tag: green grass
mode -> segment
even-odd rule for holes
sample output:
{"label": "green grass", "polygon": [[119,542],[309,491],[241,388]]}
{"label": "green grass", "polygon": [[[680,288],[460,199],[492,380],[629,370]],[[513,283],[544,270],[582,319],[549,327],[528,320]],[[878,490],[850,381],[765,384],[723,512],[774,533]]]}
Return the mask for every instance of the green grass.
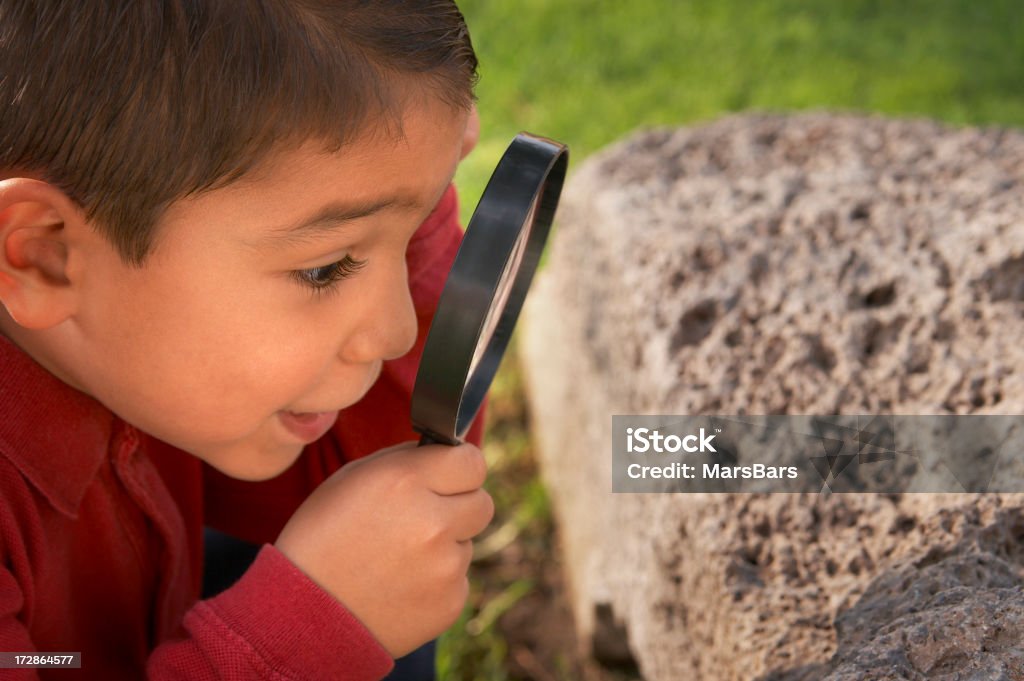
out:
{"label": "green grass", "polygon": [[481,64],[478,92],[483,128],[480,146],[467,160],[458,176],[467,218],[502,151],[515,133],[524,129],[569,143],[575,162],[638,127],[687,124],[742,110],[840,109],[936,118],[958,124],[1024,124],[1024,13],[1018,0],[460,0]]}
{"label": "green grass", "polygon": [[[478,92],[483,131],[479,145],[458,173],[464,222],[468,219],[497,160],[515,133],[524,129],[568,143],[573,157],[569,172],[590,153],[640,127],[695,124],[733,112],[826,109],[928,117],[959,124],[1024,126],[1024,14],[1017,0],[460,0],[481,62]],[[501,627],[502,616],[524,599],[542,572],[530,569],[553,550],[548,502],[536,478],[515,358],[507,359],[492,392],[486,454],[491,464],[489,489],[496,500],[497,514],[491,534],[480,541],[491,552],[477,565],[471,600],[461,621],[441,641],[438,659],[440,678],[498,681],[541,676],[516,676],[508,662],[509,646]],[[572,679],[571,663],[559,661],[543,678]],[[518,569],[506,555],[511,547],[524,557]]]}

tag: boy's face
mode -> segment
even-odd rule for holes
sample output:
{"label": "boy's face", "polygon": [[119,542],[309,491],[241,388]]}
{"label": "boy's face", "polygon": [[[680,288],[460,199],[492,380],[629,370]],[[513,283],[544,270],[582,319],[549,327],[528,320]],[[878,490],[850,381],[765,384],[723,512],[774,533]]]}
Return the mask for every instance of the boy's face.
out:
{"label": "boy's face", "polygon": [[[467,113],[434,102],[409,106],[404,118],[402,140],[387,134],[365,137],[329,156],[310,145],[277,158],[252,179],[175,203],[161,220],[154,250],[142,270],[122,266],[113,248],[98,237],[84,243],[79,276],[83,304],[75,316],[80,342],[70,364],[81,387],[138,428],[192,453],[232,477],[252,480],[270,478],[288,468],[305,445],[331,426],[337,411],[358,401],[378,377],[382,361],[406,354],[415,341],[417,327],[407,279],[405,253],[410,237],[440,199],[458,164],[467,124]],[[296,435],[285,413],[328,412],[326,417],[312,418],[314,434]],[[331,287],[316,291],[306,282],[327,283],[345,257],[364,263]],[[348,213],[348,219],[323,220],[300,235],[287,230],[326,213]]]}

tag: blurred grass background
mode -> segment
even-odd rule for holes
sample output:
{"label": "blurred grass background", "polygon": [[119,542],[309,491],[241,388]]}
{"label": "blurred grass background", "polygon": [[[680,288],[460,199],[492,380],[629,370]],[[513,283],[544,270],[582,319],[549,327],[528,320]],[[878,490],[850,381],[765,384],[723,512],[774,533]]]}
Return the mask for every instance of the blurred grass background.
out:
{"label": "blurred grass background", "polygon": [[[1015,0],[541,0],[457,0],[467,20],[480,62],[479,105],[483,129],[478,147],[463,164],[457,176],[465,223],[508,141],[522,129],[569,143],[572,155],[570,171],[590,153],[640,127],[692,124],[742,110],[830,109],[938,119],[955,124],[1024,126],[1024,5]],[[572,679],[580,674],[571,646],[561,643],[562,652],[537,651],[538,639],[520,636],[523,616],[512,616],[533,598],[550,596],[552,572],[557,572],[552,522],[544,492],[535,475],[528,423],[515,357],[507,358],[492,390],[486,452],[491,465],[489,488],[499,508],[489,535],[484,536],[466,614],[441,641],[438,662],[441,679]]]}
{"label": "blurred grass background", "polygon": [[1018,0],[648,0],[462,0],[457,2],[465,15],[481,65],[478,93],[483,126],[480,145],[465,163],[458,177],[465,206],[474,206],[491,170],[514,133],[524,129],[569,143],[575,162],[638,126],[675,125],[710,119],[735,111],[822,108],[867,111],[903,116],[926,116],[960,124],[1024,124],[1024,8]]}

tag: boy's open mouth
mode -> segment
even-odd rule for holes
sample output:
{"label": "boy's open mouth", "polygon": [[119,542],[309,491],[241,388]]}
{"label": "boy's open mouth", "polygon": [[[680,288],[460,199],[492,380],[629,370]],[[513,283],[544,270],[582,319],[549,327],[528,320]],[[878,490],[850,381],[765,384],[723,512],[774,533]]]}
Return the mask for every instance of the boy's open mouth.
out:
{"label": "boy's open mouth", "polygon": [[313,442],[325,434],[334,424],[338,416],[338,411],[326,412],[319,412],[297,413],[289,411],[280,411],[279,417],[286,430],[306,444]]}

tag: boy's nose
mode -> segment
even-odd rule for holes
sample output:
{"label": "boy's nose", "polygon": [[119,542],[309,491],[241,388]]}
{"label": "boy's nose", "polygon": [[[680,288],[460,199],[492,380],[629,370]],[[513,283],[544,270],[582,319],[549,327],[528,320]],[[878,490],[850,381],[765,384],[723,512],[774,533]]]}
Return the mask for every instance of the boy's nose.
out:
{"label": "boy's nose", "polygon": [[408,283],[404,259],[401,263],[380,271],[374,281],[370,282],[371,288],[364,309],[364,319],[358,331],[349,341],[345,358],[353,363],[367,363],[382,359],[386,360],[398,358],[409,352],[416,341],[418,330],[416,313]]}

